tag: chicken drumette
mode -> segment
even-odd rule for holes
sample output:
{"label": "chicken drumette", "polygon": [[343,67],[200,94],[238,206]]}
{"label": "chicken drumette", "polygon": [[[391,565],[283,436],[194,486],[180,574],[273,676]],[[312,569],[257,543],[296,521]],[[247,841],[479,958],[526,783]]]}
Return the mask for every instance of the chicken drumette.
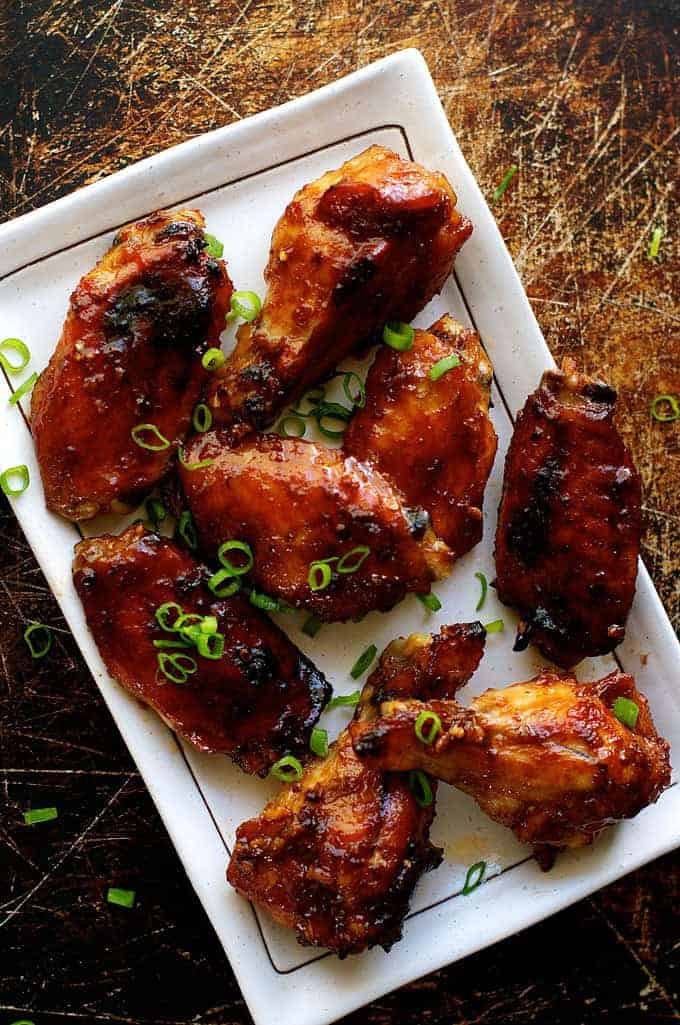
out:
{"label": "chicken drumette", "polygon": [[[206,586],[211,573],[178,545],[135,524],[119,536],[108,535],[84,540],[77,545],[73,570],[75,583],[90,629],[111,676],[136,697],[153,708],[173,730],[203,751],[229,754],[247,773],[263,773],[286,752],[306,754],[312,728],[330,695],[330,688],[322,675],[293,645],[280,630],[241,595],[219,599]],[[203,657],[192,644],[183,647],[180,633],[162,628],[155,613],[167,603],[176,603],[161,619],[172,624],[181,611],[190,615],[189,627],[210,616],[225,642],[220,657]],[[159,656],[168,656],[169,677],[159,668]],[[172,680],[184,676],[184,683]]]}
{"label": "chicken drumette", "polygon": [[[51,360],[32,391],[31,424],[48,508],[72,520],[85,520],[109,511],[120,512],[132,509],[164,474],[177,446],[189,429],[192,411],[208,375],[201,365],[201,356],[209,346],[219,345],[232,290],[224,263],[207,255],[203,216],[196,210],[161,211],[120,230],[107,254],[81,280],[73,294],[62,334]],[[141,425],[154,425],[135,432],[145,448],[136,443],[130,432]]]}
{"label": "chicken drumette", "polygon": [[[368,722],[356,722],[350,728],[355,750],[371,768],[396,771],[420,769],[470,794],[489,817],[511,828],[520,840],[535,845],[545,861],[545,849],[586,845],[608,824],[633,816],[656,799],[670,782],[669,745],[657,734],[645,698],[636,690],[633,678],[617,671],[597,682],[581,684],[572,676],[545,669],[536,679],[497,690],[488,690],[465,707],[454,701],[384,701],[380,707],[380,717]],[[414,725],[424,710],[438,715],[442,730],[427,744],[418,739]],[[616,716],[623,714],[617,699],[623,699],[624,718],[637,708],[637,721],[628,726]]]}
{"label": "chicken drumette", "polygon": [[254,435],[232,446],[229,431],[218,431],[196,437],[188,447],[180,473],[182,488],[197,529],[200,545],[207,557],[215,559],[221,544],[230,539],[248,543],[255,559],[248,577],[256,587],[295,606],[302,606],[325,621],[356,618],[371,610],[388,610],[408,592],[427,593],[433,580],[445,575],[451,562],[447,547],[435,538],[419,511],[406,508],[392,485],[376,470],[339,451],[305,441],[270,435]]}
{"label": "chicken drumette", "polygon": [[[497,439],[488,414],[492,369],[475,332],[466,329],[445,315],[427,331],[416,330],[411,350],[402,353],[386,346],[380,348],[366,379],[366,399],[364,407],[355,414],[345,434],[343,445],[345,452],[371,464],[396,484],[410,506],[423,508],[429,513],[434,531],[458,558],[481,540],[483,494],[496,452]],[[442,360],[459,361],[433,381],[430,373]]]}
{"label": "chicken drumette", "polygon": [[[428,839],[435,802],[425,803],[411,791],[408,776],[371,769],[354,754],[348,730],[343,731],[330,749],[328,756],[309,765],[299,781],[285,787],[266,807],[261,815],[239,826],[227,878],[240,893],[263,907],[276,921],[295,929],[300,942],[326,947],[344,956],[380,943],[386,950],[398,939],[414,887],[423,872],[438,865],[442,857]],[[480,623],[445,627],[438,637],[416,636],[389,645],[363,691],[354,721],[368,723],[375,714],[374,700],[403,696],[450,696],[472,676],[482,656],[485,633]]]}
{"label": "chicken drumette", "polygon": [[522,617],[515,648],[519,650],[532,641],[553,661],[566,669],[588,656],[609,652],[623,639],[626,619],[633,599],[640,539],[641,480],[612,420],[616,394],[610,387],[576,372],[572,361],[565,361],[563,372],[548,371],[518,417],[507,457],[496,539],[497,590],[501,601],[518,609]]}
{"label": "chicken drumette", "polygon": [[373,146],[298,192],[274,229],[266,274],[267,294],[258,319],[239,328],[235,351],[214,379],[207,398],[217,424],[234,426],[238,432],[268,427],[285,404],[294,401],[311,384],[325,377],[357,345],[372,338],[388,320],[410,321],[443,286],[458,251],[471,232],[471,223],[456,210],[456,196],[445,177],[405,160],[385,148]]}

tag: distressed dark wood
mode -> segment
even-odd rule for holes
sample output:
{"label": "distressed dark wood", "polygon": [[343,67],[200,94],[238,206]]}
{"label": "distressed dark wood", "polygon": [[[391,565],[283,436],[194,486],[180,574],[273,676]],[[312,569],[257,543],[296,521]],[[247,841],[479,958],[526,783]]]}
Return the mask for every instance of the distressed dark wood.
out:
{"label": "distressed dark wood", "polygon": [[[649,401],[660,391],[680,392],[676,264],[672,261],[677,230],[672,163],[679,130],[671,80],[677,69],[678,0],[509,0],[503,3],[444,0],[237,0],[5,0],[0,13],[0,181],[3,217],[13,217],[183,139],[291,98],[400,47],[417,44],[428,59],[450,120],[482,186],[490,193],[512,161],[521,169],[498,207],[498,219],[555,356],[572,354],[587,372],[600,372],[621,390],[620,423],[643,476],[646,562],[677,626],[680,621],[678,424],[658,424],[649,417]],[[7,506],[0,510],[0,1022],[28,1017],[39,1023],[246,1025],[250,1020],[236,983],[136,772]],[[347,1019],[347,1025],[452,1025],[456,1023],[665,1023],[678,1020],[680,858],[671,854],[533,929],[377,1002]],[[57,639],[51,658],[33,665],[21,641],[22,624],[33,616],[54,625]],[[138,904],[131,912],[106,905],[103,894],[110,884],[137,888]],[[28,805],[60,805],[58,821],[28,829],[21,812]],[[658,262],[646,259],[651,230],[658,223],[665,232]]]}

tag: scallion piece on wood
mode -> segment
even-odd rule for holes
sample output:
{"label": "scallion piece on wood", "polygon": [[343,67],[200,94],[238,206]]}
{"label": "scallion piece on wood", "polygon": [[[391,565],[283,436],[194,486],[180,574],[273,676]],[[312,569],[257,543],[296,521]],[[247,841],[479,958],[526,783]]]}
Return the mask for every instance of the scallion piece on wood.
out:
{"label": "scallion piece on wood", "polygon": [[311,614],[305,621],[302,627],[302,632],[311,637],[315,637],[321,628],[323,622],[317,617]]}
{"label": "scallion piece on wood", "polygon": [[219,368],[225,363],[226,357],[224,353],[219,348],[211,347],[203,354],[201,362],[203,367],[206,371],[211,372]]}
{"label": "scallion piece on wood", "polygon": [[291,413],[284,417],[280,422],[278,428],[279,433],[284,437],[293,438],[300,438],[304,436],[306,431],[306,426],[304,421],[300,415],[296,413]]}
{"label": "scallion piece on wood", "polygon": [[230,302],[230,312],[227,316],[227,323],[239,317],[247,322],[252,322],[260,312],[262,305],[260,298],[254,291],[237,291],[232,294]]}
{"label": "scallion piece on wood", "polygon": [[485,576],[483,572],[476,572],[475,577],[479,580],[481,589],[480,596],[474,611],[480,611],[484,604],[487,596],[488,586],[487,578]]}
{"label": "scallion piece on wood", "polygon": [[182,539],[190,550],[196,550],[198,547],[198,537],[190,510],[184,510],[180,515],[177,525],[177,533]]}
{"label": "scallion piece on wood", "polygon": [[200,460],[192,463],[187,462],[184,453],[183,446],[179,446],[178,453],[178,458],[181,465],[188,471],[193,471],[209,467],[214,463],[214,459],[210,458],[204,460]]}
{"label": "scallion piece on wood", "polygon": [[407,351],[412,348],[415,332],[411,326],[402,322],[388,322],[383,329],[383,341],[389,346],[398,351]]}
{"label": "scallion piece on wood", "polygon": [[427,745],[431,745],[442,730],[441,720],[438,714],[429,710],[420,713],[416,719],[414,727],[416,736],[418,740]]}
{"label": "scallion piece on wood", "polygon": [[612,709],[614,716],[623,724],[632,729],[635,727],[639,716],[639,707],[633,700],[623,697],[617,697],[613,704]]}
{"label": "scallion piece on wood", "polygon": [[241,583],[228,569],[221,569],[211,576],[207,583],[208,588],[216,597],[221,598],[231,597],[240,590]]}
{"label": "scallion piece on wood", "polygon": [[[22,340],[10,337],[0,341],[0,364],[8,373],[13,374],[19,373],[27,367],[31,358],[30,350]],[[11,361],[5,353],[12,352],[18,354],[19,358],[19,362],[15,363]]]}
{"label": "scallion piece on wood", "polygon": [[658,226],[654,228],[648,251],[648,255],[649,259],[656,259],[658,256],[663,235],[662,229]]}
{"label": "scallion piece on wood", "polygon": [[[134,442],[141,448],[154,452],[162,451],[168,448],[171,443],[160,431],[158,427],[152,423],[144,423],[135,425],[131,430],[131,436]],[[150,440],[145,440],[144,435],[148,434],[158,442],[155,444]]]}
{"label": "scallion piece on wood", "polygon": [[461,895],[468,895],[480,886],[484,878],[487,865],[486,861],[481,861],[474,864],[468,869],[463,887],[461,891]]}
{"label": "scallion piece on wood", "polygon": [[208,406],[204,403],[198,403],[194,409],[192,419],[194,429],[199,433],[206,433],[210,428],[213,420],[212,413]]}
{"label": "scallion piece on wood", "polygon": [[21,383],[17,389],[13,392],[8,401],[10,405],[16,405],[24,395],[28,393],[32,389],[38,378],[38,373],[32,373],[26,380]]}
{"label": "scallion piece on wood", "polygon": [[365,545],[360,545],[352,549],[341,557],[338,562],[336,569],[339,574],[351,574],[359,570],[363,563],[368,557],[370,553],[370,548]]}
{"label": "scallion piece on wood", "polygon": [[495,203],[502,197],[511,181],[517,172],[518,168],[514,163],[508,169],[499,185],[497,186],[492,195],[492,199]]}
{"label": "scallion piece on wood", "polygon": [[[366,395],[364,383],[356,372],[346,372],[343,377],[343,390],[349,402],[356,408],[364,408],[366,403]],[[352,387],[353,381],[356,382],[356,392],[352,392]]]}
{"label": "scallion piece on wood", "polygon": [[501,618],[496,620],[484,625],[484,628],[487,634],[491,634],[504,631],[504,622]]}
{"label": "scallion piece on wood", "polygon": [[166,519],[167,513],[164,505],[159,499],[151,498],[146,501],[145,506],[148,518],[155,528],[158,526]]}
{"label": "scallion piece on wood", "polygon": [[669,394],[660,394],[653,399],[650,409],[652,417],[656,420],[662,422],[669,422],[677,420],[680,416],[680,403],[675,395]]}
{"label": "scallion piece on wood", "polygon": [[432,591],[428,595],[418,595],[418,599],[429,612],[438,612],[442,607],[441,601],[439,599]]}
{"label": "scallion piece on wood", "polygon": [[190,675],[196,672],[198,667],[194,658],[183,652],[171,654],[167,652],[162,651],[157,654],[158,667],[161,673],[168,679],[177,684],[182,684],[186,682]]}
{"label": "scallion piece on wood", "polygon": [[210,256],[216,258],[221,258],[224,251],[223,243],[213,235],[206,232],[204,233],[204,237],[206,244],[206,253]]}
{"label": "scallion piece on wood", "polygon": [[52,821],[58,817],[58,811],[56,807],[47,807],[39,809],[32,809],[24,812],[24,820],[26,825],[32,825],[48,821]]}
{"label": "scallion piece on wood", "polygon": [[339,695],[331,699],[326,706],[326,711],[331,710],[337,707],[343,707],[347,706],[354,707],[359,703],[360,697],[360,692],[358,690],[348,695]]}
{"label": "scallion piece on wood", "polygon": [[46,656],[52,647],[53,639],[53,635],[50,627],[44,624],[36,622],[31,622],[24,632],[23,637],[33,659],[40,659]]}
{"label": "scallion piece on wood", "polygon": [[331,567],[328,561],[319,560],[311,563],[309,567],[308,576],[308,583],[310,590],[315,591],[323,590],[330,584],[332,577],[332,572]]}
{"label": "scallion piece on wood", "polygon": [[328,756],[328,734],[326,730],[315,726],[312,730],[310,738],[310,748],[313,753],[319,757],[324,758]]}
{"label": "scallion piece on wood", "polygon": [[359,679],[372,663],[377,653],[377,647],[372,643],[359,657],[351,669],[350,674],[353,679]]}
{"label": "scallion piece on wood", "polygon": [[[218,552],[218,558],[223,567],[230,572],[232,576],[240,576],[246,574],[252,567],[254,563],[254,559],[251,547],[248,543],[238,540],[229,540],[220,545]],[[228,552],[237,552],[242,553],[245,557],[245,563],[238,565],[234,565],[227,555]]]}
{"label": "scallion piece on wood", "polygon": [[127,908],[133,907],[136,899],[136,895],[135,891],[112,887],[107,889],[107,902],[116,905]]}
{"label": "scallion piece on wood", "polygon": [[434,797],[430,781],[426,773],[421,770],[411,770],[408,775],[409,787],[414,796],[417,803],[422,807],[427,807],[432,804]]}
{"label": "scallion piece on wood", "polygon": [[429,372],[429,377],[434,383],[448,372],[460,364],[460,357],[456,354],[452,354],[437,361],[431,368]]}
{"label": "scallion piece on wood", "polygon": [[28,467],[24,464],[8,468],[0,474],[0,487],[5,495],[9,497],[15,497],[20,495],[28,488],[30,481],[30,477]]}
{"label": "scallion piece on wood", "polygon": [[303,768],[301,763],[298,759],[291,755],[286,755],[273,764],[269,773],[282,782],[293,782],[302,778],[303,772]]}

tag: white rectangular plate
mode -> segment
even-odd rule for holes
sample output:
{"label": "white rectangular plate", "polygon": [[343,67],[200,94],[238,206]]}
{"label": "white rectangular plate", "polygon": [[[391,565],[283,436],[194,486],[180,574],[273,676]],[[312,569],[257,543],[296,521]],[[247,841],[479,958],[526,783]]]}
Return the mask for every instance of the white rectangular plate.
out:
{"label": "white rectangular plate", "polygon": [[[426,326],[447,309],[478,330],[495,367],[493,419],[499,436],[499,451],[487,492],[484,541],[457,564],[450,579],[437,588],[444,608],[431,616],[411,597],[388,615],[371,614],[362,623],[324,627],[315,640],[304,636],[290,617],[277,617],[296,643],[325,671],[338,693],[356,688],[347,670],[369,642],[382,647],[396,635],[476,618],[477,569],[493,579],[493,535],[505,454],[515,415],[552,361],[494,220],[452,134],[421,54],[409,49],[292,103],[185,143],[0,228],[0,304],[3,334],[24,338],[33,353],[32,369],[43,369],[56,343],[72,288],[106,250],[118,226],[162,206],[195,205],[205,213],[209,232],[222,239],[235,287],[261,291],[272,227],[297,188],[376,142],[446,173],[475,228],[442,295],[416,321]],[[245,777],[226,758],[202,756],[178,742],[154,714],[143,709],[108,677],[88,631],[70,577],[72,549],[79,536],[74,526],[46,512],[28,427],[20,411],[1,402],[2,467],[28,463],[31,488],[12,504],[98,685],[142,773],[189,876],[226,951],[257,1025],[324,1025],[392,989],[507,936],[547,916],[680,843],[680,787],[674,784],[654,807],[606,834],[592,849],[561,857],[553,871],[544,875],[510,833],[486,819],[469,798],[443,786],[432,838],[445,849],[445,863],[419,883],[402,940],[388,955],[379,949],[344,961],[301,946],[228,888],[223,874],[237,825],[259,811],[274,789],[271,783]],[[679,646],[644,567],[640,566],[637,594],[619,659],[649,697],[659,730],[680,750]],[[542,662],[533,651],[512,654],[515,618],[490,592],[483,614],[485,621],[503,617],[506,632],[490,636],[482,665],[463,697],[532,676]],[[487,881],[469,897],[458,896],[468,865],[480,860],[489,862]],[[581,664],[580,677],[594,679],[614,664],[610,657]],[[88,535],[121,525],[110,517],[107,523],[88,524]],[[334,711],[330,729],[339,728],[348,717]],[[224,333],[225,348],[233,343],[233,332]]]}

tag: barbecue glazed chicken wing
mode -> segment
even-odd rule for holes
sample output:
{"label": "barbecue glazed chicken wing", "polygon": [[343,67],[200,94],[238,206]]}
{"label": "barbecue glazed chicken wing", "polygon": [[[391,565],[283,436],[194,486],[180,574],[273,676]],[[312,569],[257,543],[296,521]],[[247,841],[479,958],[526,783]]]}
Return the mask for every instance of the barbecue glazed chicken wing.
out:
{"label": "barbecue glazed chicken wing", "polygon": [[[537,846],[559,848],[588,844],[607,825],[632,816],[657,799],[670,780],[668,744],[657,734],[645,698],[636,690],[633,678],[617,671],[595,683],[581,684],[572,676],[545,669],[536,679],[498,690],[488,690],[465,708],[455,701],[386,701],[380,706],[380,718],[350,726],[355,750],[371,768],[398,771],[420,769],[470,794],[489,817],[511,828],[520,840]],[[421,742],[415,734],[415,721],[424,710],[438,714],[442,729],[430,744]],[[634,702],[640,712],[633,728],[619,721],[612,710],[617,697]]]}
{"label": "barbecue glazed chicken wing", "polygon": [[265,277],[268,290],[258,319],[239,328],[235,352],[215,377],[207,398],[217,425],[241,425],[238,432],[270,426],[283,406],[297,399],[309,385],[323,379],[350,352],[376,334],[388,320],[410,321],[442,287],[452,268],[455,256],[473,227],[456,209],[456,196],[445,177],[403,159],[386,149],[375,145],[298,192],[275,227]]}
{"label": "barbecue glazed chicken wing", "polygon": [[[198,533],[200,545],[207,557],[214,559],[221,544],[230,539],[248,543],[255,559],[248,577],[256,588],[296,606],[302,606],[325,621],[353,619],[373,609],[388,610],[410,592],[428,593],[432,580],[446,574],[451,559],[445,545],[435,539],[421,515],[404,507],[390,483],[376,471],[339,451],[304,441],[271,435],[254,435],[231,447],[228,431],[199,435],[188,445],[184,466],[180,466],[181,484]],[[328,569],[312,567],[321,560]]]}
{"label": "barbecue glazed chicken wing", "polygon": [[[498,440],[488,415],[492,369],[475,332],[466,329],[445,315],[427,331],[416,330],[411,350],[403,352],[382,345],[366,378],[366,403],[352,418],[343,440],[344,451],[376,467],[398,487],[409,506],[423,508],[429,513],[434,533],[444,541],[457,559],[476,544],[482,537],[482,505],[485,486],[493,464]],[[455,356],[460,362],[433,381],[429,375],[436,364]]]}
{"label": "barbecue glazed chicken wing", "polygon": [[[379,944],[387,949],[398,940],[413,890],[423,872],[439,865],[441,853],[429,843],[429,831],[434,813],[434,801],[423,807],[412,793],[407,776],[370,768],[354,754],[348,730],[343,731],[330,749],[328,756],[309,765],[298,782],[285,786],[258,817],[240,825],[227,875],[229,881],[241,894],[265,908],[276,921],[295,929],[301,943],[323,946],[343,956]],[[355,720],[368,722],[375,713],[372,701],[376,694],[419,694],[422,685],[441,694],[453,693],[475,671],[484,647],[484,630],[479,624],[445,627],[437,638],[415,637],[395,642],[387,648],[364,689]]]}
{"label": "barbecue glazed chicken wing", "polygon": [[[106,512],[131,510],[165,473],[175,449],[189,429],[193,410],[207,376],[200,359],[206,348],[219,345],[232,290],[224,263],[205,254],[204,217],[196,210],[161,211],[122,229],[95,268],[82,278],[73,294],[62,334],[52,358],[33,389],[31,423],[48,508],[71,520],[85,520]],[[138,446],[130,433],[139,424],[153,424],[169,445],[148,429],[137,436],[157,450]]]}
{"label": "barbecue glazed chicken wing", "polygon": [[[286,752],[307,753],[311,730],[331,694],[325,679],[275,625],[241,596],[218,599],[206,586],[211,573],[176,543],[146,531],[142,524],[134,524],[121,535],[90,538],[78,543],[73,567],[75,584],[90,628],[110,675],[135,697],[152,707],[174,731],[203,751],[227,754],[246,772],[262,774]],[[180,648],[181,634],[161,628],[155,611],[169,601],[194,616],[187,622],[195,627],[201,617],[215,617],[213,624],[225,640],[221,657],[205,657],[194,644]],[[166,666],[172,677],[187,679],[177,683],[160,669],[159,656],[181,656]],[[165,621],[171,625],[179,614],[177,608],[168,610]],[[214,656],[220,649],[211,645]]]}
{"label": "barbecue glazed chicken wing", "polygon": [[496,539],[497,590],[501,601],[518,609],[522,617],[515,648],[522,650],[531,639],[556,664],[568,668],[585,657],[609,652],[623,640],[626,619],[634,596],[640,538],[641,485],[639,477],[612,420],[616,394],[610,387],[576,372],[572,361],[565,361],[563,371],[548,371],[519,415],[507,457]]}

